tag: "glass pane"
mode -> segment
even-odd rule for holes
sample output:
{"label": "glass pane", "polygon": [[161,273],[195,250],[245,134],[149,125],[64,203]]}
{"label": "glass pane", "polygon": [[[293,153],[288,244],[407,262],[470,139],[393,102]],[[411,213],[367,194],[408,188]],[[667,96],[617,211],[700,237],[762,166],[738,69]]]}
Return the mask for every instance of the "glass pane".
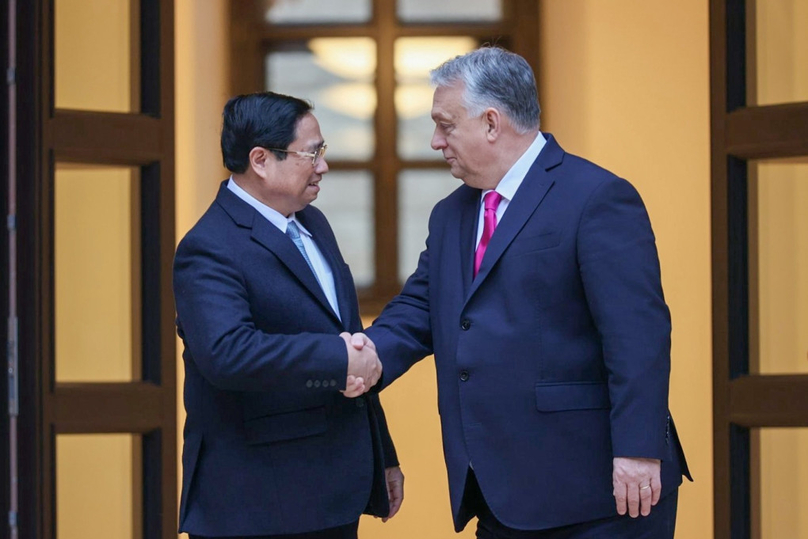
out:
{"label": "glass pane", "polygon": [[750,371],[766,374],[789,373],[808,373],[808,265],[808,195],[808,159],[798,160],[762,161],[749,163],[750,311]]}
{"label": "glass pane", "polygon": [[755,26],[755,43],[748,54],[749,62],[755,64],[749,66],[749,104],[773,104],[808,100],[808,34],[805,30],[808,26],[808,3],[804,0],[757,0],[753,2],[756,17]]}
{"label": "glass pane", "polygon": [[119,112],[140,112],[140,71],[139,0],[54,0],[54,88],[55,107],[59,108]]}
{"label": "glass pane", "polygon": [[502,20],[502,0],[442,0],[438,2],[431,0],[397,0],[397,11],[399,19],[405,22],[490,22]]}
{"label": "glass pane", "polygon": [[[752,535],[765,539],[808,539],[808,513],[805,509],[808,505],[808,428],[763,428],[753,430],[752,443],[752,468],[755,472],[752,479],[753,491],[752,515],[753,529],[758,528],[761,533]],[[759,500],[756,499],[755,492],[759,493]]]}
{"label": "glass pane", "polygon": [[141,439],[140,435],[120,434],[73,434],[56,436],[56,536],[60,539],[76,539],[113,538],[128,539],[142,536],[141,525],[142,474]]}
{"label": "glass pane", "polygon": [[294,24],[307,23],[334,23],[365,22],[371,19],[371,0],[341,0],[337,3],[333,0],[269,0],[265,17],[268,22],[275,23],[290,23]]}
{"label": "glass pane", "polygon": [[97,382],[120,382],[140,379],[140,269],[139,172],[137,168],[58,164],[55,171],[54,217],[55,239],[55,369],[57,382],[92,381]]}
{"label": "glass pane", "polygon": [[357,288],[369,287],[373,284],[375,276],[374,222],[373,175],[367,171],[341,171],[327,173],[321,185],[322,188],[314,205],[325,214],[335,234],[343,257],[350,267]]}
{"label": "glass pane", "polygon": [[428,231],[428,221],[432,210],[435,204],[459,187],[463,183],[451,175],[448,170],[434,169],[436,170],[405,170],[398,177],[399,210],[398,215],[399,239],[399,265],[398,272],[399,278],[403,283],[416,269],[419,256],[424,249]]}
{"label": "glass pane", "polygon": [[266,89],[312,101],[315,106],[314,113],[318,120],[324,137],[329,146],[328,157],[332,160],[369,160],[375,152],[373,120],[377,103],[374,83],[376,64],[376,53],[375,42],[369,38],[316,38],[305,43],[289,44],[268,54],[266,58]]}
{"label": "glass pane", "polygon": [[429,72],[447,60],[475,49],[480,44],[474,37],[420,37],[400,38],[395,41],[395,56],[396,88],[395,101],[398,120],[398,153],[402,159],[441,159],[440,154],[431,149],[430,142],[435,127],[431,119],[432,96],[433,90],[429,81]]}

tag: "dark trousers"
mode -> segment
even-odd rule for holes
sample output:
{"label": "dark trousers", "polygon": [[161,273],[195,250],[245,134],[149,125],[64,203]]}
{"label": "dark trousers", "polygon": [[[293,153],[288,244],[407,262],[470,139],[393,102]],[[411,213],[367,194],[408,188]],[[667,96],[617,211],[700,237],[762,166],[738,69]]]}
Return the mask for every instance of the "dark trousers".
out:
{"label": "dark trousers", "polygon": [[295,534],[256,536],[224,537],[209,538],[204,536],[194,535],[189,535],[190,539],[357,539],[358,526],[359,522],[357,521],[352,523],[334,528],[310,532]]}
{"label": "dark trousers", "polygon": [[640,516],[633,519],[627,514],[560,527],[541,530],[518,530],[505,526],[494,517],[483,497],[473,473],[469,473],[470,484],[466,493],[466,500],[474,507],[478,517],[478,522],[476,534],[477,539],[650,539],[673,539],[678,499],[678,490],[673,492],[662,498],[647,517]]}

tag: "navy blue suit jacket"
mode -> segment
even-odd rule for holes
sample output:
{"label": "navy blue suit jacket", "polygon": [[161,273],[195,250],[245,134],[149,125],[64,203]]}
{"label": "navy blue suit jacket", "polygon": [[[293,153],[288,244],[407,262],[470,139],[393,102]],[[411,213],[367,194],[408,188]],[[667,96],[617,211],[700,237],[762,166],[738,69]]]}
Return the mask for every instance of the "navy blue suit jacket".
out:
{"label": "navy blue suit jacket", "polygon": [[477,277],[473,279],[473,259],[481,191],[464,185],[436,205],[430,217],[428,238],[414,274],[367,332],[375,342],[384,367],[383,384],[388,385],[424,355],[434,352],[438,381],[438,401],[455,528],[461,530],[473,515],[463,502],[467,473],[471,464],[488,505],[501,523],[516,529],[544,529],[616,515],[612,484],[612,460],[614,456],[662,459],[663,495],[678,487],[687,467],[667,407],[670,363],[670,318],[662,293],[655,240],[644,205],[635,189],[627,182],[585,160],[565,152],[550,135],[547,142],[510,203],[489,244]]}
{"label": "navy blue suit jacket", "polygon": [[205,536],[239,536],[298,533],[339,526],[357,520],[363,511],[385,517],[389,511],[383,469],[398,464],[377,395],[351,399],[342,396],[347,374],[347,350],[339,332],[362,330],[352,276],[341,255],[331,229],[322,213],[311,205],[295,215],[312,234],[334,274],[341,320],[333,311],[315,277],[293,242],[250,206],[228,190],[224,182],[214,203],[178,245],[174,266],[174,284],[178,332],[184,343],[185,382],[184,399],[187,415],[184,433],[182,498],[179,530]]}

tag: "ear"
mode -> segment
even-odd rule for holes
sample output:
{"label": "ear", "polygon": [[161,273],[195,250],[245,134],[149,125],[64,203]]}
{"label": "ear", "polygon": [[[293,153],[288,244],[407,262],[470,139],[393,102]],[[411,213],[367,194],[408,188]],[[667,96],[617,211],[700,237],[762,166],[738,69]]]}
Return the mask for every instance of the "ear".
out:
{"label": "ear", "polygon": [[499,111],[494,108],[489,108],[484,111],[482,118],[486,129],[486,137],[489,142],[495,142],[501,133],[503,118]]}
{"label": "ear", "polygon": [[276,160],[269,150],[259,147],[253,147],[249,154],[249,161],[250,167],[259,177],[266,178],[269,173],[269,169],[274,166]]}

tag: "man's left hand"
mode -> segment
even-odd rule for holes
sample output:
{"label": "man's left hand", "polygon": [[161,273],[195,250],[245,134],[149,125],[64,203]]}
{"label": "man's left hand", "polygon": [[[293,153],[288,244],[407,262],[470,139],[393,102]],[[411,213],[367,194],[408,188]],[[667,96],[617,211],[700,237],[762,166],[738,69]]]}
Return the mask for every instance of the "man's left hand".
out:
{"label": "man's left hand", "polygon": [[658,503],[661,493],[661,481],[660,477],[661,461],[657,459],[637,458],[613,458],[613,479],[614,495],[618,514],[625,515],[627,511],[631,517],[635,518],[641,514],[645,517],[649,515],[652,507]]}
{"label": "man's left hand", "polygon": [[395,467],[386,468],[385,473],[390,511],[387,517],[383,518],[382,521],[385,522],[396,515],[400,508],[404,497],[403,485],[404,481],[404,476],[399,466],[397,466]]}

